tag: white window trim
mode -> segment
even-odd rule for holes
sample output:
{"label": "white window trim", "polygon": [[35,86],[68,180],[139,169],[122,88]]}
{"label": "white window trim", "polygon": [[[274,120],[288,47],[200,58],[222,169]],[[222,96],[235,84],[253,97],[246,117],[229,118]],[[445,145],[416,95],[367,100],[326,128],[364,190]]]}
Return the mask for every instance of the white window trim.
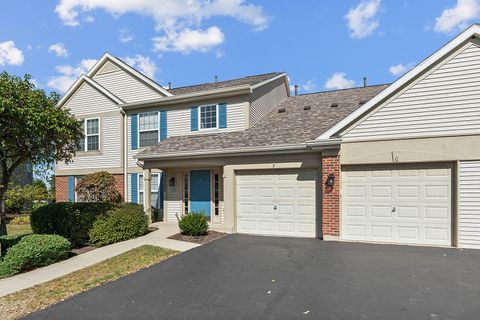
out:
{"label": "white window trim", "polygon": [[[219,104],[204,104],[206,105],[202,105],[198,106],[198,127],[199,131],[211,131],[218,130],[219,128]],[[215,106],[216,108],[216,127],[212,128],[202,128],[201,125],[201,111],[202,107],[207,107],[209,106]]]}
{"label": "white window trim", "polygon": [[[141,180],[143,183],[143,174],[139,174],[138,176],[137,187],[137,198],[140,204],[140,199],[142,199],[142,204],[143,202],[143,193],[142,195],[140,194],[144,192],[145,186],[144,184],[143,188],[144,187],[142,191],[140,189],[140,184]],[[151,173],[151,177],[156,176],[158,176],[158,185],[156,189],[157,191],[154,193],[159,193],[160,191],[160,182],[161,184],[160,177],[160,173]],[[152,190],[151,193],[153,193]]]}
{"label": "white window trim", "polygon": [[[83,124],[84,142],[84,146],[83,150],[79,150],[79,151],[88,152],[97,152],[101,150],[101,122],[100,117],[94,117],[90,118],[86,118],[82,119],[79,120],[83,120]],[[89,120],[98,120],[98,133],[96,134],[87,134],[87,121]],[[97,136],[97,134],[99,139],[98,144],[99,145],[98,150],[88,150],[88,137],[91,136]]]}
{"label": "white window trim", "polygon": [[141,130],[140,127],[140,116],[141,114],[145,114],[155,112],[157,113],[158,123],[159,124],[157,129],[156,130],[158,131],[157,138],[157,142],[160,142],[160,125],[161,127],[160,111],[149,111],[145,112],[142,112],[137,114],[137,121],[138,125],[137,136],[137,144],[138,148],[145,148],[149,146],[140,146],[140,132],[143,132],[156,131],[152,129],[148,130]]}

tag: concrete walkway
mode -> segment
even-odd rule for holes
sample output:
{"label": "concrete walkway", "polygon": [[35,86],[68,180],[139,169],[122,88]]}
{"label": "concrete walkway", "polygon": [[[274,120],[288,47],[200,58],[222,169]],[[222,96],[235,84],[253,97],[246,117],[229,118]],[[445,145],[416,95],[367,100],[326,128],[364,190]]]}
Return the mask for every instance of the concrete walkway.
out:
{"label": "concrete walkway", "polygon": [[160,229],[150,233],[142,237],[102,247],[57,263],[25,273],[8,278],[0,280],[0,297],[43,283],[95,264],[140,246],[145,245],[152,245],[180,251],[186,251],[199,246],[198,244],[168,239],[167,238],[179,232],[177,223],[164,223],[162,222],[151,225]]}

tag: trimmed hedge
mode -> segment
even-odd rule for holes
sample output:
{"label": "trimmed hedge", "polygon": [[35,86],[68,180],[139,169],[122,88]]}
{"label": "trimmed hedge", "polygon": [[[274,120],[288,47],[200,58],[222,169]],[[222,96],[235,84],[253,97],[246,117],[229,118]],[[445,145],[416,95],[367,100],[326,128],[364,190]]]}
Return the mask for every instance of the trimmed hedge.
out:
{"label": "trimmed hedge", "polygon": [[19,235],[8,235],[0,236],[1,253],[3,257],[6,253],[9,248],[17,244],[23,237],[29,235],[27,234],[21,234]]}
{"label": "trimmed hedge", "polygon": [[187,215],[182,216],[178,224],[182,234],[190,236],[200,236],[208,234],[208,222],[207,218],[204,213],[200,212],[192,212]]}
{"label": "trimmed hedge", "polygon": [[57,235],[28,235],[23,237],[20,241],[9,249],[2,262],[0,262],[0,278],[10,276],[39,267],[48,265],[67,257],[71,246],[70,242],[66,239]]}
{"label": "trimmed hedge", "polygon": [[98,216],[113,208],[116,205],[107,203],[56,203],[43,206],[33,211],[31,215],[31,224],[33,232],[37,234],[54,234],[62,236],[70,240],[74,247],[78,247],[87,245],[89,240],[89,232],[92,227],[93,223]]}
{"label": "trimmed hedge", "polygon": [[109,211],[105,214],[98,217],[94,223],[89,233],[90,239],[89,243],[93,246],[98,247],[126,240],[138,237],[144,235],[148,229],[148,221],[146,216],[143,211],[143,206],[136,204],[123,204]]}

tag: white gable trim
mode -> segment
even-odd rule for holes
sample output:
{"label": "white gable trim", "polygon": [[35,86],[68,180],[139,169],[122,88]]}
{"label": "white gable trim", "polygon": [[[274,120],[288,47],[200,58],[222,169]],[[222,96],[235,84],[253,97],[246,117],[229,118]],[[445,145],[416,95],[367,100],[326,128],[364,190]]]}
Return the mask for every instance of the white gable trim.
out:
{"label": "white gable trim", "polygon": [[91,78],[97,73],[107,60],[109,60],[136,78],[140,80],[146,84],[150,87],[166,96],[174,96],[170,92],[143,74],[109,53],[105,53],[97,62],[87,74]]}
{"label": "white gable trim", "polygon": [[317,138],[316,140],[321,140],[330,139],[332,136],[346,128],[353,122],[359,119],[363,115],[375,107],[381,102],[402,88],[416,77],[421,74],[441,59],[473,36],[478,36],[480,33],[480,25],[472,25],[467,29],[440,49],[419,64],[380,93],[362,106],[353,112]]}
{"label": "white gable trim", "polygon": [[287,93],[287,96],[290,96],[290,89],[288,81],[287,74],[286,73],[282,73],[278,75],[269,79],[265,80],[261,82],[251,86],[251,90],[258,88],[267,84],[283,77]]}
{"label": "white gable trim", "polygon": [[87,75],[82,74],[68,90],[60,100],[58,104],[60,108],[80,87],[85,81],[87,83],[103,94],[108,98],[117,104],[123,104],[124,102],[102,86],[93,80],[86,76]]}

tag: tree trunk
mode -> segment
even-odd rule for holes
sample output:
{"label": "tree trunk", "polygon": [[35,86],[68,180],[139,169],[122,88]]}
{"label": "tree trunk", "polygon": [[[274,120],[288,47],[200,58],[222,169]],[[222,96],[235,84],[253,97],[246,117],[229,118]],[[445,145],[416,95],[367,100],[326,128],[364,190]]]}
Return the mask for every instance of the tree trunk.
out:
{"label": "tree trunk", "polygon": [[[5,193],[1,185],[0,188],[0,236],[5,235],[7,234],[6,225],[6,218],[4,200],[4,193]],[[1,253],[1,248],[0,251]]]}

